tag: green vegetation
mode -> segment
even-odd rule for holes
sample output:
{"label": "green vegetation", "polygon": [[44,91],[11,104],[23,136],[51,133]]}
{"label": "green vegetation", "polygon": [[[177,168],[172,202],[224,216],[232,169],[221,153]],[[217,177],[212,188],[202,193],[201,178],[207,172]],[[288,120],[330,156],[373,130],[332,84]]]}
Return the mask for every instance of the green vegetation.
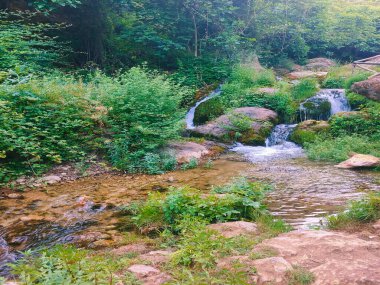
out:
{"label": "green vegetation", "polygon": [[288,284],[291,285],[307,285],[312,284],[315,280],[315,276],[309,271],[305,269],[300,267],[297,267],[291,271],[289,271],[287,275],[288,279]]}
{"label": "green vegetation", "polygon": [[318,82],[316,79],[312,78],[307,78],[305,79],[301,79],[299,83],[298,83],[292,88],[291,93],[293,97],[297,102],[301,102],[315,95],[318,90]]}
{"label": "green vegetation", "polygon": [[[92,254],[90,251],[78,249],[68,246],[57,246],[51,249],[39,252],[37,256],[30,252],[25,254],[23,258],[15,264],[11,265],[13,274],[18,275],[22,284],[34,285],[51,284],[70,284],[74,285],[91,284],[116,284],[121,281],[128,281],[128,284],[138,284],[137,280],[130,274],[123,271],[124,267],[128,265],[128,258],[116,258],[109,256]],[[121,274],[114,273],[121,270]]]}
{"label": "green vegetation", "polygon": [[351,202],[347,210],[336,215],[328,216],[328,227],[332,229],[340,229],[351,228],[363,224],[373,222],[380,218],[380,192],[371,194],[361,200]]}
{"label": "green vegetation", "polygon": [[360,69],[355,69],[355,71],[351,65],[346,65],[342,66],[333,67],[329,70],[327,78],[323,81],[322,86],[323,88],[338,89],[349,89],[353,83],[361,81],[367,79],[370,73],[361,71]]}
{"label": "green vegetation", "polygon": [[[168,193],[151,193],[145,203],[131,206],[130,210],[134,216],[132,219],[135,225],[142,231],[157,231],[165,229],[169,229],[175,232],[181,229],[180,225],[183,219],[188,218],[200,218],[207,223],[211,223],[243,220],[241,219],[255,220],[266,211],[262,203],[265,192],[269,190],[268,186],[258,183],[254,183],[244,180],[237,180],[234,184],[221,188],[215,189],[215,194],[202,194],[199,190],[188,188],[173,189]],[[223,193],[223,195],[217,195],[216,193]]]}
{"label": "green vegetation", "polygon": [[201,125],[224,114],[225,110],[220,97],[215,97],[199,105],[195,112],[194,117],[194,124],[197,125]]}
{"label": "green vegetation", "polygon": [[364,136],[351,135],[349,136],[340,136],[335,138],[323,136],[319,137],[312,143],[306,143],[305,146],[308,153],[309,158],[316,160],[322,160],[336,162],[340,162],[348,159],[351,153],[370,154],[379,157],[380,155],[380,144],[379,140],[374,139]]}

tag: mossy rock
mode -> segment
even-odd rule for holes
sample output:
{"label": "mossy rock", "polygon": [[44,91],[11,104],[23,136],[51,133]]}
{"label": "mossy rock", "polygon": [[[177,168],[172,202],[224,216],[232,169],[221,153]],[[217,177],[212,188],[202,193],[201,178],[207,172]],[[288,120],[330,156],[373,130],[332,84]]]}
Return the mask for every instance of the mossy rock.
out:
{"label": "mossy rock", "polygon": [[224,114],[224,108],[220,98],[219,97],[215,97],[199,105],[196,110],[194,116],[194,124],[197,125],[201,125],[213,119],[218,117],[223,114]]}
{"label": "mossy rock", "polygon": [[328,123],[329,122],[323,121],[309,120],[303,122],[299,124],[290,137],[290,140],[300,145],[304,145],[306,143],[310,143],[315,141],[318,135],[325,133],[327,134],[329,131],[330,127]]}

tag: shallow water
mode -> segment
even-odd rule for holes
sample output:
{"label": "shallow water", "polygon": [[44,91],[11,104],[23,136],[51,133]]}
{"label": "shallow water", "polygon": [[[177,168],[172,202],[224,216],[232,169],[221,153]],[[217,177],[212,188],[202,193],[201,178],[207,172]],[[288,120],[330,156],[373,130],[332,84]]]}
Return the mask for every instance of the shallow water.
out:
{"label": "shallow water", "polygon": [[[285,157],[273,161],[247,162],[244,156],[230,153],[215,161],[212,169],[201,168],[185,171],[181,171],[155,176],[102,175],[97,177],[85,178],[74,182],[37,189],[23,193],[23,200],[0,199],[0,259],[0,276],[1,274],[1,264],[15,258],[15,251],[57,244],[74,242],[82,245],[81,234],[91,234],[84,239],[83,246],[98,247],[112,247],[123,239],[123,233],[118,231],[122,222],[117,214],[119,207],[136,200],[145,199],[148,192],[157,191],[164,191],[169,188],[187,185],[207,191],[214,185],[221,185],[229,182],[235,177],[242,176],[267,181],[275,185],[275,190],[268,194],[267,201],[270,211],[275,215],[284,219],[297,228],[317,227],[321,218],[340,209],[348,200],[359,198],[365,191],[380,191],[380,172],[340,170],[329,164],[311,162],[304,158],[290,159]],[[92,241],[91,235],[106,235],[100,244]]]}

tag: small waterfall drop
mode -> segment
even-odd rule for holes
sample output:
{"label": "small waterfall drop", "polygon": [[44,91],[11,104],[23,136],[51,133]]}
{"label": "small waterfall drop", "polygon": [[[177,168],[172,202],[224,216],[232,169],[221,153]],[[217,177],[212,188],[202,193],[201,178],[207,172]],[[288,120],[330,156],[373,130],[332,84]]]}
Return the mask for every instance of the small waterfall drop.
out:
{"label": "small waterfall drop", "polygon": [[324,89],[319,92],[314,96],[308,99],[300,105],[299,111],[301,121],[310,120],[327,120],[333,115],[339,112],[351,111],[350,105],[343,89]]}
{"label": "small waterfall drop", "polygon": [[249,161],[253,163],[262,162],[273,160],[281,159],[296,158],[304,156],[304,152],[302,148],[294,143],[288,141],[288,139],[296,127],[296,124],[288,125],[282,124],[276,126],[273,130],[270,136],[267,138],[265,147],[261,146],[246,146],[239,143],[234,146],[231,150],[238,153],[242,154]]}
{"label": "small waterfall drop", "polygon": [[186,121],[187,129],[190,130],[195,128],[194,121],[195,112],[199,105],[211,99],[220,95],[221,93],[221,87],[223,86],[219,86],[219,87],[206,97],[196,103],[196,105],[190,109],[186,116]]}

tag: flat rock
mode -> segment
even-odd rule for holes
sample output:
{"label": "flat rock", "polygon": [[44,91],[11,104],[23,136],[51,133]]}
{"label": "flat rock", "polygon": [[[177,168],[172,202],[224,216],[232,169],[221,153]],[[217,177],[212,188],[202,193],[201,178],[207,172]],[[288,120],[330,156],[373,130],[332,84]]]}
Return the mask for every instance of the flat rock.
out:
{"label": "flat rock", "polygon": [[144,265],[140,264],[136,264],[138,265],[133,265],[127,269],[129,271],[135,275],[144,285],[160,285],[165,283],[169,281],[171,278],[168,274],[164,273],[163,273],[158,269],[151,266]]}
{"label": "flat rock", "polygon": [[291,80],[298,80],[306,78],[313,78],[324,79],[326,78],[328,73],[326,72],[305,71],[304,71],[297,71],[287,74],[287,77]]}
{"label": "flat rock", "polygon": [[372,100],[379,101],[380,103],[380,75],[371,78],[367,80],[355,83],[352,85],[351,90],[354,92],[364,96]]}
{"label": "flat rock", "polygon": [[40,181],[43,183],[50,184],[54,184],[59,182],[63,179],[62,178],[56,175],[49,175],[51,176],[46,176],[41,178]]}
{"label": "flat rock", "polygon": [[150,249],[146,244],[131,244],[129,245],[123,246],[112,250],[111,253],[119,256],[132,253],[143,254],[147,253],[151,250]]}
{"label": "flat rock", "polygon": [[12,199],[24,199],[24,196],[22,194],[16,193],[10,193],[12,194],[8,194],[7,197],[7,198]]}
{"label": "flat rock", "polygon": [[369,241],[362,239],[356,235],[338,232],[316,231],[293,231],[295,232],[286,233],[274,238],[265,241],[254,249],[267,248],[271,248],[278,252],[278,256],[283,258],[291,264],[305,268],[314,274],[316,278],[314,285],[354,285],[365,284],[370,285],[380,284],[380,241]]}
{"label": "flat rock", "polygon": [[227,238],[230,238],[242,235],[250,235],[255,234],[258,232],[257,225],[254,223],[247,222],[243,221],[239,221],[235,222],[229,222],[225,223],[213,224],[206,226],[210,229],[217,231],[223,236]]}
{"label": "flat rock", "polygon": [[159,265],[167,263],[170,259],[170,257],[172,253],[171,251],[163,251],[159,250],[161,251],[152,251],[142,255],[139,257],[141,260],[150,262],[153,265]]}
{"label": "flat rock", "polygon": [[176,158],[179,163],[187,163],[192,159],[200,159],[205,156],[209,155],[210,153],[206,146],[197,143],[191,142],[187,142],[183,143],[171,143],[168,147],[169,150],[174,151]]}
{"label": "flat rock", "polygon": [[352,157],[345,161],[335,166],[338,168],[347,169],[364,168],[368,168],[375,167],[380,165],[380,158],[371,155],[355,154]]}
{"label": "flat rock", "polygon": [[257,278],[258,276],[257,284],[259,285],[263,284],[284,285],[288,285],[287,277],[287,273],[292,270],[292,265],[283,258],[281,257],[272,257],[253,261],[253,264],[257,271]]}

